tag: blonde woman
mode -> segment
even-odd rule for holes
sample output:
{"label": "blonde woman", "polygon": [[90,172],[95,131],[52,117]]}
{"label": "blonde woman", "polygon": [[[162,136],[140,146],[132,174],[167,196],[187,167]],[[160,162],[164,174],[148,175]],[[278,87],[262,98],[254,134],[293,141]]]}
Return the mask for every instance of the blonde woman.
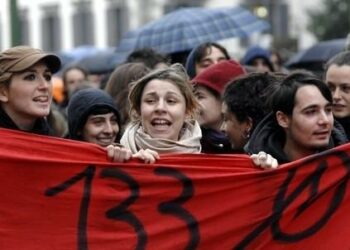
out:
{"label": "blonde woman", "polygon": [[129,95],[129,99],[131,107],[131,116],[132,120],[127,127],[121,139],[121,144],[142,159],[148,159],[149,162],[153,162],[159,158],[159,154],[170,153],[200,153],[201,149],[200,138],[201,140],[201,132],[200,127],[197,121],[193,119],[198,107],[198,103],[194,95],[193,90],[186,73],[183,67],[179,64],[175,64],[170,67],[153,71],[148,74],[136,82],[132,88]]}

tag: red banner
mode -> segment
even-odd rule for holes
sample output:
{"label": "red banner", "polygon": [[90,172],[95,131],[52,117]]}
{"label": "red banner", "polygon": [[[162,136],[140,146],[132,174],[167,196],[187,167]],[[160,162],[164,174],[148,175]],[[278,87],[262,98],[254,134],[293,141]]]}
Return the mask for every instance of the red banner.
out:
{"label": "red banner", "polygon": [[105,151],[100,147],[86,143],[34,135],[0,129],[0,189],[0,249],[24,249],[28,250],[67,249],[89,250],[108,249],[211,249],[350,249],[350,240],[348,226],[350,222],[349,180],[350,168],[350,145],[345,145],[312,157],[285,165],[277,170],[265,171],[255,168],[248,157],[244,155],[164,155],[156,164],[148,165],[135,160],[129,163],[117,164],[108,162]]}

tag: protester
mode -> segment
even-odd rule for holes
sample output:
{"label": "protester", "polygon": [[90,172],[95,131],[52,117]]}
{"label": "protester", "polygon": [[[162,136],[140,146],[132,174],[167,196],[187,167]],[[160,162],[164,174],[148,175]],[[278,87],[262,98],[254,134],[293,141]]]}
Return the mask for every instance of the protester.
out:
{"label": "protester", "polygon": [[105,90],[114,100],[114,102],[119,109],[121,116],[121,129],[123,130],[124,126],[129,122],[129,112],[130,106],[128,100],[128,95],[131,83],[139,79],[148,73],[151,70],[142,63],[126,63],[117,67],[112,73],[106,85]]}
{"label": "protester", "polygon": [[284,63],[281,54],[276,50],[272,50],[270,54],[270,61],[273,67],[273,71],[275,72],[288,73],[288,71],[283,65]]}
{"label": "protester", "polygon": [[270,111],[270,109],[266,103],[270,92],[272,88],[277,82],[277,78],[271,74],[261,73],[252,73],[250,74],[241,76],[229,82],[226,87],[223,93],[223,98],[222,113],[224,117],[221,129],[228,135],[233,149],[237,152],[244,153],[244,146],[248,141],[250,137],[257,125]]}
{"label": "protester", "polygon": [[88,88],[77,91],[73,95],[68,106],[68,116],[69,138],[74,140],[90,142],[106,148],[108,157],[114,161],[122,162],[130,159],[132,155],[130,151],[118,145],[120,137],[120,114],[111,97],[102,90],[94,88]]}
{"label": "protester", "polygon": [[[129,99],[131,107],[131,121],[127,127],[120,141],[123,146],[131,150],[132,157],[140,159],[147,163],[153,163],[158,159],[160,154],[173,153],[201,153],[201,147],[200,141],[201,137],[201,132],[200,127],[197,121],[193,119],[197,110],[199,105],[194,95],[192,86],[184,69],[180,64],[175,64],[169,68],[152,71],[137,81],[133,86],[129,94]],[[260,159],[253,161],[257,165],[262,165],[269,164],[269,159]]]}
{"label": "protester", "polygon": [[299,159],[344,143],[347,141],[345,134],[334,125],[334,120],[332,112],[332,95],[325,83],[307,73],[301,72],[295,72],[284,79],[280,85],[276,85],[276,90],[272,93],[271,102],[272,113],[267,116],[261,121],[252,134],[248,143],[245,148],[247,152],[256,154],[260,151],[270,154],[281,164]]}
{"label": "protester", "polygon": [[120,115],[116,106],[114,105],[113,100],[109,95],[102,90],[93,88],[87,88],[76,92],[72,97],[69,103],[68,108],[69,139],[92,142],[99,145],[105,147],[118,141],[119,137],[119,129]]}
{"label": "protester", "polygon": [[62,73],[63,89],[63,99],[61,103],[60,104],[61,109],[65,109],[67,106],[70,98],[77,87],[83,84],[87,81],[88,73],[85,69],[77,65],[73,65],[64,69]]}
{"label": "protester", "polygon": [[329,88],[332,94],[333,100],[333,114],[337,121],[342,125],[345,130],[348,139],[350,139],[350,51],[345,51],[347,52],[342,52],[336,55],[327,62],[325,72],[325,81]]}
{"label": "protester", "polygon": [[47,118],[54,135],[60,137],[66,137],[68,133],[67,110],[67,106],[70,98],[76,90],[81,88],[90,84],[87,79],[89,73],[83,68],[78,65],[72,65],[65,68],[62,73],[61,78],[63,86],[62,93],[62,98],[61,102],[56,105],[55,101],[51,106],[51,110],[49,115]]}
{"label": "protester", "polygon": [[132,151],[133,154],[138,153],[142,156],[149,159],[149,162],[153,162],[159,158],[159,154],[170,153],[199,153],[201,150],[200,137],[201,139],[201,131],[198,123],[193,118],[198,107],[198,103],[193,93],[192,87],[184,69],[180,64],[175,64],[169,68],[156,70],[148,74],[136,82],[132,88],[129,95],[129,99],[131,107],[131,115],[132,121],[127,127],[121,139],[121,144]]}
{"label": "protester", "polygon": [[56,55],[46,53],[41,50],[26,46],[17,46],[6,50],[0,53],[0,127],[46,135],[50,135],[50,128],[45,118],[49,113],[52,100],[52,74],[56,73],[60,68],[61,64],[60,60]]}
{"label": "protester", "polygon": [[195,76],[191,82],[194,86],[196,97],[200,105],[197,120],[201,126],[202,134],[201,144],[203,153],[233,153],[231,144],[228,138],[221,130],[221,126],[223,121],[223,117],[221,113],[222,105],[221,95],[226,84],[231,80],[241,75],[245,75],[245,71],[239,63],[233,60],[225,60],[210,66]]}
{"label": "protester", "polygon": [[270,60],[270,53],[269,51],[258,46],[254,46],[250,48],[249,48],[242,59],[241,62],[242,65],[253,66],[254,66],[257,72],[263,72],[261,73],[268,72],[273,72],[273,66]]}
{"label": "protester", "polygon": [[126,60],[126,63],[143,63],[147,68],[154,69],[164,68],[169,66],[170,62],[170,60],[167,55],[165,55],[151,48],[145,48],[141,49],[138,49],[134,51],[129,54]]}
{"label": "protester", "polygon": [[188,56],[186,62],[186,70],[191,80],[194,77],[206,68],[213,64],[215,64],[221,61],[231,59],[227,51],[224,47],[219,44],[212,42],[208,42],[199,45],[192,50]]}

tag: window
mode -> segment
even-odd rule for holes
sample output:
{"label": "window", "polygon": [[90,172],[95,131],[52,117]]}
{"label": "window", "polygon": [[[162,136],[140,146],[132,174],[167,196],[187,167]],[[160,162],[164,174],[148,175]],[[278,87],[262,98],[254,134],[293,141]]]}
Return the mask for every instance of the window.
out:
{"label": "window", "polygon": [[129,15],[127,15],[127,8],[122,4],[118,4],[114,5],[111,5],[107,10],[107,25],[108,42],[108,46],[112,47],[116,47],[119,43],[122,37],[125,32],[124,28],[128,27],[127,19],[125,18]]}
{"label": "window", "polygon": [[20,32],[21,36],[21,44],[28,45],[29,43],[29,36],[30,30],[29,32],[30,26],[29,28],[28,13],[28,9],[23,9],[19,11]]}
{"label": "window", "polygon": [[[42,49],[46,51],[59,51],[61,48],[61,32],[60,21],[58,13],[58,6],[54,5],[56,6],[46,6],[42,8],[43,14],[43,16],[41,22],[41,27],[42,33],[41,31],[42,41]],[[26,29],[25,30],[24,32],[28,32],[28,28],[25,28],[25,26],[21,27]]]}
{"label": "window", "polygon": [[85,1],[83,2],[79,2],[75,3],[75,12],[73,15],[73,28],[74,46],[76,47],[82,45],[94,45],[94,20],[93,15],[91,9],[91,2],[89,1]]}

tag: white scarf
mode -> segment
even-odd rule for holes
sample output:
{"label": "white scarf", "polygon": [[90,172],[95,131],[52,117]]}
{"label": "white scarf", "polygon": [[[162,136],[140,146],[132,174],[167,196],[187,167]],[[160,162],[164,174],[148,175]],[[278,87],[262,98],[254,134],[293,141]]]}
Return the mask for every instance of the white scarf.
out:
{"label": "white scarf", "polygon": [[160,154],[169,153],[200,153],[201,149],[200,138],[201,140],[202,135],[200,127],[197,121],[193,120],[189,121],[186,121],[180,133],[180,139],[177,141],[166,139],[156,138],[152,138],[151,136],[144,132],[143,128],[140,122],[132,122],[127,126],[123,135],[120,142],[125,147],[130,149],[133,153],[137,153],[141,149],[150,149],[155,151]]}

